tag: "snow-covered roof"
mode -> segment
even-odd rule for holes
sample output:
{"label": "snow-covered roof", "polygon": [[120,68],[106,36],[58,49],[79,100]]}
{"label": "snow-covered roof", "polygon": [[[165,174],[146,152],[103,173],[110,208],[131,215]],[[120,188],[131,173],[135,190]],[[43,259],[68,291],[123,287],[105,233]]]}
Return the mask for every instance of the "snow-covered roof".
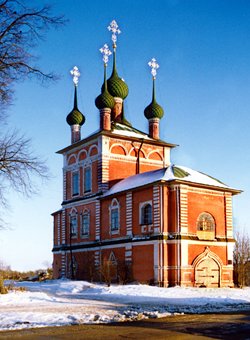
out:
{"label": "snow-covered roof", "polygon": [[237,191],[237,190],[231,188],[217,179],[205,174],[187,167],[174,165],[167,166],[168,167],[152,171],[146,172],[125,178],[117,183],[102,196],[107,196],[115,194],[121,192],[133,189],[149,184],[160,181],[165,181],[167,182],[175,180],[179,180],[190,183],[194,183],[209,186],[217,187]]}
{"label": "snow-covered roof", "polygon": [[112,133],[121,135],[123,136],[141,138],[139,139],[144,139],[153,140],[147,134],[136,129],[131,126],[126,125],[121,123],[116,122],[112,127]]}

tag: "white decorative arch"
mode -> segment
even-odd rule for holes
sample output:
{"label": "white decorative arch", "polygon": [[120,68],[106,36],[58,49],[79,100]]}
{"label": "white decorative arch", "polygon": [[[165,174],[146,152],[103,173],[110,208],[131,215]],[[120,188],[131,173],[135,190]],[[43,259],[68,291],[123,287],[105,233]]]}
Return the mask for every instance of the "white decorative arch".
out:
{"label": "white decorative arch", "polygon": [[220,287],[221,283],[221,275],[223,264],[223,263],[219,257],[219,256],[212,252],[209,248],[210,247],[206,247],[203,253],[202,253],[195,258],[192,265],[193,265],[194,269],[194,278],[195,278],[194,282],[195,286],[200,287]]}
{"label": "white decorative arch", "polygon": [[142,152],[143,155],[145,159],[147,158],[146,155],[146,153],[142,147],[140,150],[139,149],[139,147],[132,147],[130,151],[129,150],[129,154],[131,157],[131,153],[136,150],[141,152]]}
{"label": "white decorative arch", "polygon": [[218,255],[211,251],[209,247],[207,246],[203,252],[195,258],[192,264],[194,268],[202,261],[207,258],[211,258],[212,259],[216,262],[217,262],[220,268],[222,268],[223,264],[222,260],[220,259]]}
{"label": "white decorative arch", "polygon": [[76,208],[74,207],[72,207],[70,211],[69,215],[76,215],[78,213]]}
{"label": "white decorative arch", "polygon": [[91,145],[88,151],[88,156],[91,157],[90,155],[92,151],[92,150],[96,149],[98,155],[98,147],[95,145]]}
{"label": "white decorative arch", "polygon": [[[81,161],[81,162],[85,160],[88,156],[88,154],[86,150],[81,150],[78,154],[78,159],[77,157],[78,162]],[[86,157],[82,160],[80,160],[81,155],[83,155],[83,153]]]}
{"label": "white decorative arch", "polygon": [[163,161],[163,157],[158,150],[153,150],[149,152],[147,156],[148,159],[150,159],[150,156],[153,154],[157,154],[159,156],[160,160],[158,161]]}
{"label": "white decorative arch", "polygon": [[128,153],[128,150],[124,147],[125,146],[119,143],[115,143],[111,146],[110,151],[111,154],[112,152],[112,150],[113,148],[118,146],[121,147],[127,157]]}
{"label": "white decorative arch", "polygon": [[[77,159],[75,155],[73,154],[72,156],[71,154],[67,161],[68,166],[69,165],[73,165],[72,164],[76,163]],[[74,160],[73,162],[71,161]]]}

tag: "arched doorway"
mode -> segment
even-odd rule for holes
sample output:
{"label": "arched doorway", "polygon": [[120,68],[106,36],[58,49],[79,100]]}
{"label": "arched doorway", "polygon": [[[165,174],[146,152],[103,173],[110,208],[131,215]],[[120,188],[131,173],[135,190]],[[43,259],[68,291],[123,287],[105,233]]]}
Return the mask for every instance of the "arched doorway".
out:
{"label": "arched doorway", "polygon": [[213,258],[207,257],[206,257],[197,264],[195,268],[195,285],[199,287],[215,287],[215,288],[220,286],[220,269],[219,265]]}

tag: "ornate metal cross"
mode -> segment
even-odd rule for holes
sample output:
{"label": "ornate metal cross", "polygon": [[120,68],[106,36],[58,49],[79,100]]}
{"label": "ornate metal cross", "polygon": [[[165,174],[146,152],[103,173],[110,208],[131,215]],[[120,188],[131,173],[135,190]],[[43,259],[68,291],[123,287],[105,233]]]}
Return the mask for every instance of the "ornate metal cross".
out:
{"label": "ornate metal cross", "polygon": [[117,37],[117,35],[121,33],[120,29],[119,29],[117,24],[115,20],[113,20],[108,27],[108,30],[112,32],[112,40],[114,45],[116,45]]}
{"label": "ornate metal cross", "polygon": [[74,67],[70,72],[73,77],[73,82],[76,87],[78,84],[79,79],[80,75],[80,74],[79,70],[77,66],[74,66]]}
{"label": "ornate metal cross", "polygon": [[148,66],[149,65],[151,69],[151,73],[154,78],[156,78],[156,74],[157,74],[156,70],[159,68],[159,64],[157,64],[157,62],[155,58],[152,58],[150,62],[148,62]]}
{"label": "ornate metal cross", "polygon": [[107,44],[104,44],[104,46],[98,50],[102,53],[103,57],[103,61],[105,65],[107,65],[109,57],[112,53],[109,49],[109,48]]}

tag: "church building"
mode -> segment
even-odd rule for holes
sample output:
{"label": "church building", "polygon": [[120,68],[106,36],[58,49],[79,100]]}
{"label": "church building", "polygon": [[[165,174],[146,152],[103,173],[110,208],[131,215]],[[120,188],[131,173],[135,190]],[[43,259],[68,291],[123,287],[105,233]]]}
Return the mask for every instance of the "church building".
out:
{"label": "church building", "polygon": [[113,52],[113,68],[111,76],[107,79],[106,72],[108,62],[111,52],[106,44],[100,50],[103,56],[104,68],[104,80],[100,95],[94,100],[99,113],[99,130],[81,139],[81,128],[85,121],[85,117],[78,108],[77,95],[79,72],[76,66],[72,71],[74,86],[74,105],[66,120],[71,130],[71,144],[57,152],[63,156],[63,199],[60,209],[52,214],[54,219],[53,272],[55,278],[67,277],[73,279],[124,283],[135,282],[154,284],[161,286],[233,287],[233,250],[234,246],[232,208],[232,196],[241,192],[229,187],[213,177],[186,167],[172,164],[170,159],[171,151],[176,145],[160,139],[160,121],[164,113],[163,108],[156,102],[155,84],[158,65],[156,60],[152,59],[149,63],[152,75],[152,102],[144,109],[144,115],[148,122],[148,132],[140,132],[125,119],[124,102],[128,94],[128,86],[118,74],[116,63],[117,37],[120,31],[116,22],[112,21],[108,28],[112,32]]}

